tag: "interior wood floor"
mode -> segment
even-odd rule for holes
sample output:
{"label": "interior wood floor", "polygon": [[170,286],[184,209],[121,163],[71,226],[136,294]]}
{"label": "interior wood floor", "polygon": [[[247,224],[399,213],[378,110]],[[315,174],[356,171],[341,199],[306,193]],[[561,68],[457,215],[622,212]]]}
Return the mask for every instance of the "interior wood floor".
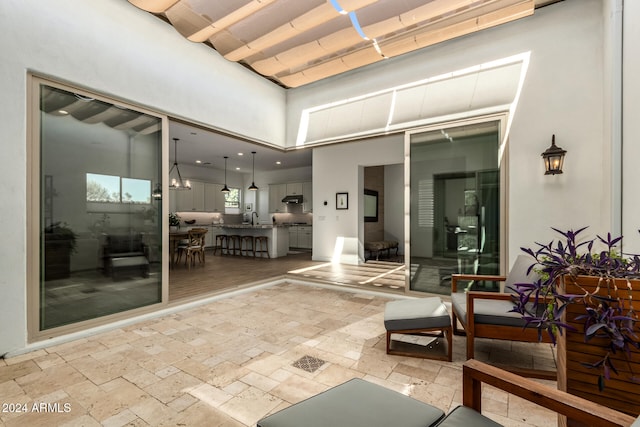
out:
{"label": "interior wood floor", "polygon": [[169,301],[174,302],[180,300],[197,298],[205,295],[226,292],[233,289],[284,277],[298,278],[303,280],[362,287],[393,292],[403,292],[405,280],[405,269],[403,264],[380,261],[370,261],[361,265],[352,265],[336,264],[311,260],[311,252],[294,253],[284,257],[272,259],[213,254],[211,250],[207,250],[204,264],[197,262],[190,268],[184,265],[184,260],[169,271]]}

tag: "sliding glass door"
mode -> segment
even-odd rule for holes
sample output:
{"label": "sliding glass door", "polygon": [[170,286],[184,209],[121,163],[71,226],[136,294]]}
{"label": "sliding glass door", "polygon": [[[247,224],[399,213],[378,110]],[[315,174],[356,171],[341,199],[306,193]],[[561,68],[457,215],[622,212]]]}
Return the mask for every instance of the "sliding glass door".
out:
{"label": "sliding glass door", "polygon": [[[409,254],[408,263],[409,290],[443,294],[449,294],[451,275],[455,273],[480,274],[496,274],[500,271],[501,247],[501,177],[498,157],[502,122],[495,120],[481,123],[436,128],[407,134],[407,148],[409,156]],[[487,290],[497,290],[497,284],[490,282],[468,281],[464,287]]]}
{"label": "sliding glass door", "polygon": [[37,332],[102,317],[161,302],[162,296],[162,203],[159,191],[162,181],[162,119],[144,112],[81,93],[65,86],[35,80],[33,86],[38,100],[33,109],[38,111],[34,123],[35,133],[33,151],[34,188],[39,194],[34,196],[32,204],[37,207],[38,217],[33,216],[32,228],[38,228],[39,262],[37,301]]}

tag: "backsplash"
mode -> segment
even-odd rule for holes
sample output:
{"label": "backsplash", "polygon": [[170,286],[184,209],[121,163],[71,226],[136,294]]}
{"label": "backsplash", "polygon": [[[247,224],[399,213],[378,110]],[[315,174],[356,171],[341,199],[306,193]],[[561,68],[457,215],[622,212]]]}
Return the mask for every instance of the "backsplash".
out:
{"label": "backsplash", "polygon": [[293,223],[300,223],[313,224],[313,215],[310,213],[276,213],[271,215],[271,217],[275,217],[276,221],[276,224]]}
{"label": "backsplash", "polygon": [[[245,219],[242,214],[228,214],[205,212],[196,212],[187,211],[183,212],[176,212],[180,218],[181,224],[188,225],[183,221],[190,221],[195,220],[194,225],[206,225],[222,223],[227,224],[241,224],[244,220],[250,222],[251,218],[248,214]],[[275,217],[275,224],[282,224],[299,223],[312,224],[314,216],[310,213],[274,213],[265,218],[258,217],[257,222],[260,224],[272,224]]]}

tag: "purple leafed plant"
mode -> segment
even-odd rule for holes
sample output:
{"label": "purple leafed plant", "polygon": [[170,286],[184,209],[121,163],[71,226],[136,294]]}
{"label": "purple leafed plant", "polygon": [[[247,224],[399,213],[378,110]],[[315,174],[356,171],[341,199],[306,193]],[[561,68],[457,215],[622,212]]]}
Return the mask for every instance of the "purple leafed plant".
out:
{"label": "purple leafed plant", "polygon": [[[618,252],[616,247],[621,241],[622,237],[612,238],[610,232],[605,239],[599,235],[595,239],[579,241],[577,236],[587,228],[585,227],[576,231],[570,230],[565,232],[552,228],[564,237],[546,244],[536,243],[537,249],[520,248],[534,259],[527,272],[535,271],[539,278],[532,283],[515,283],[514,312],[520,313],[528,325],[533,325],[538,328],[540,339],[544,332],[548,333],[555,345],[556,336],[566,329],[575,330],[572,326],[562,322],[562,315],[568,304],[585,304],[585,314],[579,316],[575,319],[584,322],[585,343],[596,337],[605,339],[607,343],[605,356],[595,363],[582,363],[586,367],[601,369],[598,385],[602,391],[606,379],[610,378],[611,371],[618,374],[610,356],[619,352],[624,354],[632,374],[631,380],[640,382],[640,378],[634,375],[629,362],[632,349],[640,350],[640,341],[633,329],[639,318],[633,307],[630,292],[626,309],[613,279],[626,279],[626,287],[631,291],[632,279],[640,279],[640,257],[636,255],[628,255]],[[599,278],[598,289],[606,289],[606,295],[597,295],[586,290],[580,295],[563,293],[560,285],[565,276],[591,276]],[[599,251],[593,249],[596,245],[603,248]]]}

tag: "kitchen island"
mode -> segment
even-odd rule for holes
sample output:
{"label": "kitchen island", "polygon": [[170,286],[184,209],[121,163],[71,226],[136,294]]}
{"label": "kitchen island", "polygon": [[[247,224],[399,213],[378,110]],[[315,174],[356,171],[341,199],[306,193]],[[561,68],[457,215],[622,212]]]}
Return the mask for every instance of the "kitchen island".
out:
{"label": "kitchen island", "polygon": [[283,257],[287,255],[289,248],[289,237],[288,226],[284,225],[274,225],[266,224],[262,225],[240,224],[217,224],[212,227],[215,234],[224,234],[228,235],[235,234],[242,236],[264,236],[268,237],[268,248],[270,257],[273,258]]}

